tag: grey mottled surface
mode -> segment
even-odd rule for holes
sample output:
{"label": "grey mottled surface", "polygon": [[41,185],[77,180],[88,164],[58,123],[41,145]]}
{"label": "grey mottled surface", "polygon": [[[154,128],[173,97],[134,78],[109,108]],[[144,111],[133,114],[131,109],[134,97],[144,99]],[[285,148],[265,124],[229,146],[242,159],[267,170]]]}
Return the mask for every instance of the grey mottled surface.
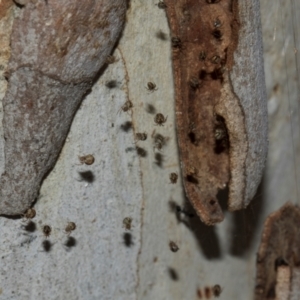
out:
{"label": "grey mottled surface", "polygon": [[263,63],[262,35],[261,30],[260,9],[260,5],[259,1],[240,1],[239,6],[241,27],[239,33],[239,41],[238,46],[234,54],[235,65],[233,67],[231,74],[231,81],[234,92],[239,99],[244,113],[245,126],[247,138],[247,153],[244,172],[245,179],[245,185],[244,198],[242,203],[235,203],[234,197],[232,197],[230,205],[235,210],[242,207],[246,207],[254,197],[262,177],[265,167],[268,149],[268,122],[267,101]]}

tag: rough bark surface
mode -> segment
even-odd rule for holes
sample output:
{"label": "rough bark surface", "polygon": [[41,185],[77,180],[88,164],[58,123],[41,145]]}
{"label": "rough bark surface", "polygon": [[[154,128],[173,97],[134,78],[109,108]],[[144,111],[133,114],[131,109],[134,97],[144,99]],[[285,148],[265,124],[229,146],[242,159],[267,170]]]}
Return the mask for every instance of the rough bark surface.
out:
{"label": "rough bark surface", "polygon": [[257,25],[260,21],[257,1],[209,1],[182,0],[175,3],[170,0],[165,0],[166,10],[171,29],[172,41],[174,78],[176,94],[176,107],[177,129],[184,183],[187,195],[203,222],[209,225],[221,222],[224,217],[217,195],[228,186],[229,192],[229,210],[236,210],[244,208],[248,205],[256,192],[261,179],[266,160],[268,146],[267,137],[268,126],[266,97],[261,46],[261,33]]}
{"label": "rough bark surface", "polygon": [[5,145],[5,169],[0,180],[0,214],[11,215],[17,215],[22,213],[36,200],[43,178],[54,166],[70,127],[74,115],[83,97],[92,86],[92,82],[100,68],[105,62],[122,30],[125,18],[126,1],[122,0],[112,2],[108,0],[98,1],[33,1],[26,4],[14,22],[11,38],[11,55],[6,75],[8,79],[8,87],[3,102],[4,117],[3,122]]}
{"label": "rough bark surface", "polygon": [[[272,299],[288,299],[288,296],[291,290],[290,288],[292,284],[294,269],[298,267],[300,260],[300,252],[299,248],[300,242],[300,230],[299,226],[300,222],[300,207],[288,203],[268,217],[265,223],[261,242],[257,256],[257,272],[255,294],[255,300]],[[293,291],[296,292],[295,286]],[[284,294],[286,297],[280,296]]]}

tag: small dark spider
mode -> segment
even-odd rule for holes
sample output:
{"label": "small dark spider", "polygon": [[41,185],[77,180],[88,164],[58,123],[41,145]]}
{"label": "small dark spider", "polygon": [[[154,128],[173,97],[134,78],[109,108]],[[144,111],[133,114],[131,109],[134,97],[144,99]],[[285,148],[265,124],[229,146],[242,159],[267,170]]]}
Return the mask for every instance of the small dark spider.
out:
{"label": "small dark spider", "polygon": [[198,174],[198,172],[196,168],[192,166],[187,166],[186,169],[186,173],[190,175],[197,176]]}
{"label": "small dark spider", "polygon": [[172,47],[175,48],[180,48],[182,47],[182,43],[180,38],[176,37],[172,37],[171,39]]}
{"label": "small dark spider", "polygon": [[198,178],[198,171],[195,167],[191,166],[187,166],[186,169],[186,177],[187,181],[188,181],[194,184],[198,184],[199,183]]}
{"label": "small dark spider", "polygon": [[50,226],[48,225],[44,225],[43,228],[43,232],[46,238],[50,236],[52,230]]}
{"label": "small dark spider", "polygon": [[164,2],[160,0],[156,5],[159,7],[157,8],[163,9],[167,8],[167,6]]}
{"label": "small dark spider", "polygon": [[172,184],[173,184],[177,183],[178,175],[177,173],[170,173],[169,178]]}
{"label": "small dark spider", "polygon": [[227,136],[226,129],[225,130],[224,126],[217,126],[215,129],[215,140],[219,141],[223,139]]}
{"label": "small dark spider", "polygon": [[220,20],[218,19],[220,18],[216,18],[214,22],[213,23],[214,27],[217,28],[221,27],[222,24]]}
{"label": "small dark spider", "polygon": [[212,288],[213,295],[216,297],[219,297],[222,291],[222,290],[221,286],[217,284],[216,286],[215,284]]}
{"label": "small dark spider", "polygon": [[147,155],[147,151],[146,150],[142,148],[137,146],[136,149],[136,153],[137,151],[138,156],[142,157],[146,157]]}
{"label": "small dark spider", "polygon": [[147,85],[146,89],[151,92],[153,92],[157,90],[156,85],[156,84],[152,82],[148,82]]}
{"label": "small dark spider", "polygon": [[127,100],[124,104],[119,111],[122,110],[124,112],[126,112],[130,110],[133,106],[132,102],[129,100]]}
{"label": "small dark spider", "polygon": [[163,114],[159,113],[155,115],[154,120],[157,125],[162,126],[163,126],[166,121],[167,121],[167,116],[166,118]]}
{"label": "small dark spider", "polygon": [[70,234],[70,233],[76,229],[76,224],[73,222],[68,222],[67,226],[66,226],[65,231],[69,236]]}
{"label": "small dark spider", "polygon": [[189,84],[191,88],[195,90],[199,88],[200,84],[200,82],[198,78],[194,77],[193,77],[189,80]]}
{"label": "small dark spider", "polygon": [[178,245],[174,242],[172,241],[170,241],[169,246],[171,251],[173,252],[177,252],[179,249]]}
{"label": "small dark spider", "polygon": [[123,227],[127,230],[131,230],[132,222],[132,218],[128,217],[127,217],[123,219]]}
{"label": "small dark spider", "polygon": [[143,132],[145,133],[136,133],[135,136],[137,140],[141,141],[145,141],[147,138],[147,133]]}
{"label": "small dark spider", "polygon": [[160,151],[165,143],[165,139],[162,135],[158,134],[157,134],[154,139],[154,150],[157,149]]}
{"label": "small dark spider", "polygon": [[34,208],[30,208],[25,212],[24,217],[27,219],[32,219],[36,216],[36,212]]}
{"label": "small dark spider", "polygon": [[206,55],[207,56],[205,51],[200,51],[199,58],[199,60],[203,61],[206,59]]}
{"label": "small dark spider", "polygon": [[79,159],[81,164],[92,165],[94,163],[95,159],[93,155],[89,154],[84,156],[79,156]]}
{"label": "small dark spider", "polygon": [[211,62],[215,64],[219,64],[221,61],[221,57],[217,55],[216,55],[211,58]]}

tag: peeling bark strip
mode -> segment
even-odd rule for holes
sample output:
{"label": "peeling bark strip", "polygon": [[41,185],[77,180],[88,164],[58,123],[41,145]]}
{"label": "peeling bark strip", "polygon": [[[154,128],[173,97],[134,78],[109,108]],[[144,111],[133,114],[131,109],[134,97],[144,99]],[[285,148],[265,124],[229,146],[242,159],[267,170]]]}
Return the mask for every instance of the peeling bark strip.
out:
{"label": "peeling bark strip", "polygon": [[242,209],[248,205],[256,191],[262,175],[267,153],[267,113],[262,56],[258,0],[240,2],[238,11],[237,0],[208,1],[204,0],[165,0],[167,14],[171,30],[176,103],[177,131],[182,171],[187,195],[203,222],[210,225],[223,221],[223,213],[217,199],[218,190],[225,189],[229,181],[229,210]]}
{"label": "peeling bark strip", "polygon": [[67,0],[63,1],[53,0],[47,1],[31,1],[23,7],[18,18],[14,22],[11,40],[11,56],[7,72],[8,80],[8,89],[3,100],[4,116],[3,122],[5,143],[5,171],[0,178],[0,214],[11,215],[21,214],[28,208],[37,197],[42,180],[54,165],[65,139],[77,108],[83,97],[92,86],[92,81],[110,53],[124,25],[126,6],[126,0],[95,0]]}
{"label": "peeling bark strip", "polygon": [[[255,300],[273,299],[299,299],[299,294],[300,290],[299,286],[300,244],[300,208],[289,203],[280,209],[272,214],[266,219],[259,249],[257,256],[257,272],[255,294]],[[281,296],[286,294],[286,297]],[[291,296],[296,295],[295,298]]]}

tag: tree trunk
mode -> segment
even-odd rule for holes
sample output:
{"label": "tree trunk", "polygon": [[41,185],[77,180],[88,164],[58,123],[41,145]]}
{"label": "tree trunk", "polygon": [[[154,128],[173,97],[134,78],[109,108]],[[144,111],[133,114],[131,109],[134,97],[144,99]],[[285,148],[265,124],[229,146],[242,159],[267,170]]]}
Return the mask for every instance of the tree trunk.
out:
{"label": "tree trunk", "polygon": [[[94,84],[91,92],[83,101],[73,121],[70,131],[55,167],[43,183],[38,200],[34,206],[38,215],[30,223],[14,218],[0,218],[0,251],[1,255],[0,299],[207,299],[214,285],[221,285],[221,299],[253,299],[256,268],[255,263],[263,222],[268,214],[278,208],[288,200],[299,202],[297,187],[299,183],[297,152],[299,148],[298,102],[299,78],[295,81],[298,53],[293,51],[299,47],[299,40],[292,40],[297,26],[290,14],[299,12],[299,5],[293,8],[289,2],[276,3],[260,0],[261,8],[267,93],[269,113],[269,154],[263,181],[254,199],[247,209],[233,213],[225,211],[225,220],[214,227],[204,225],[186,201],[180,174],[180,166],[175,128],[174,87],[172,71],[169,28],[164,10],[159,8],[154,1],[131,1],[127,14],[127,22],[121,39],[113,54],[117,58],[116,62],[107,66]],[[154,149],[154,137],[157,132],[168,138],[161,151]],[[2,17],[0,26],[6,32],[19,8],[14,7],[10,17]],[[155,113],[162,113],[169,118],[163,127],[155,126],[154,119]],[[78,156],[92,154],[96,161],[91,165],[80,164]],[[64,231],[68,222],[76,222],[76,229],[68,236]],[[51,235],[46,239],[42,231],[43,225],[50,225],[52,229]],[[8,58],[3,45],[0,60],[0,64],[6,66]],[[0,144],[0,167],[4,170],[3,137]],[[1,98],[5,95],[6,83],[2,73],[0,85]],[[135,136],[138,132],[147,132],[146,141],[136,141]],[[131,230],[126,230],[122,221],[127,217],[132,218]],[[176,184],[171,184],[168,175],[173,172],[180,176]],[[125,113],[121,108],[129,99],[134,107]],[[157,90],[151,92],[146,89],[148,82],[156,83]],[[172,240],[180,249],[176,252],[172,252],[169,245]],[[5,42],[9,45],[9,34],[1,38]]]}

